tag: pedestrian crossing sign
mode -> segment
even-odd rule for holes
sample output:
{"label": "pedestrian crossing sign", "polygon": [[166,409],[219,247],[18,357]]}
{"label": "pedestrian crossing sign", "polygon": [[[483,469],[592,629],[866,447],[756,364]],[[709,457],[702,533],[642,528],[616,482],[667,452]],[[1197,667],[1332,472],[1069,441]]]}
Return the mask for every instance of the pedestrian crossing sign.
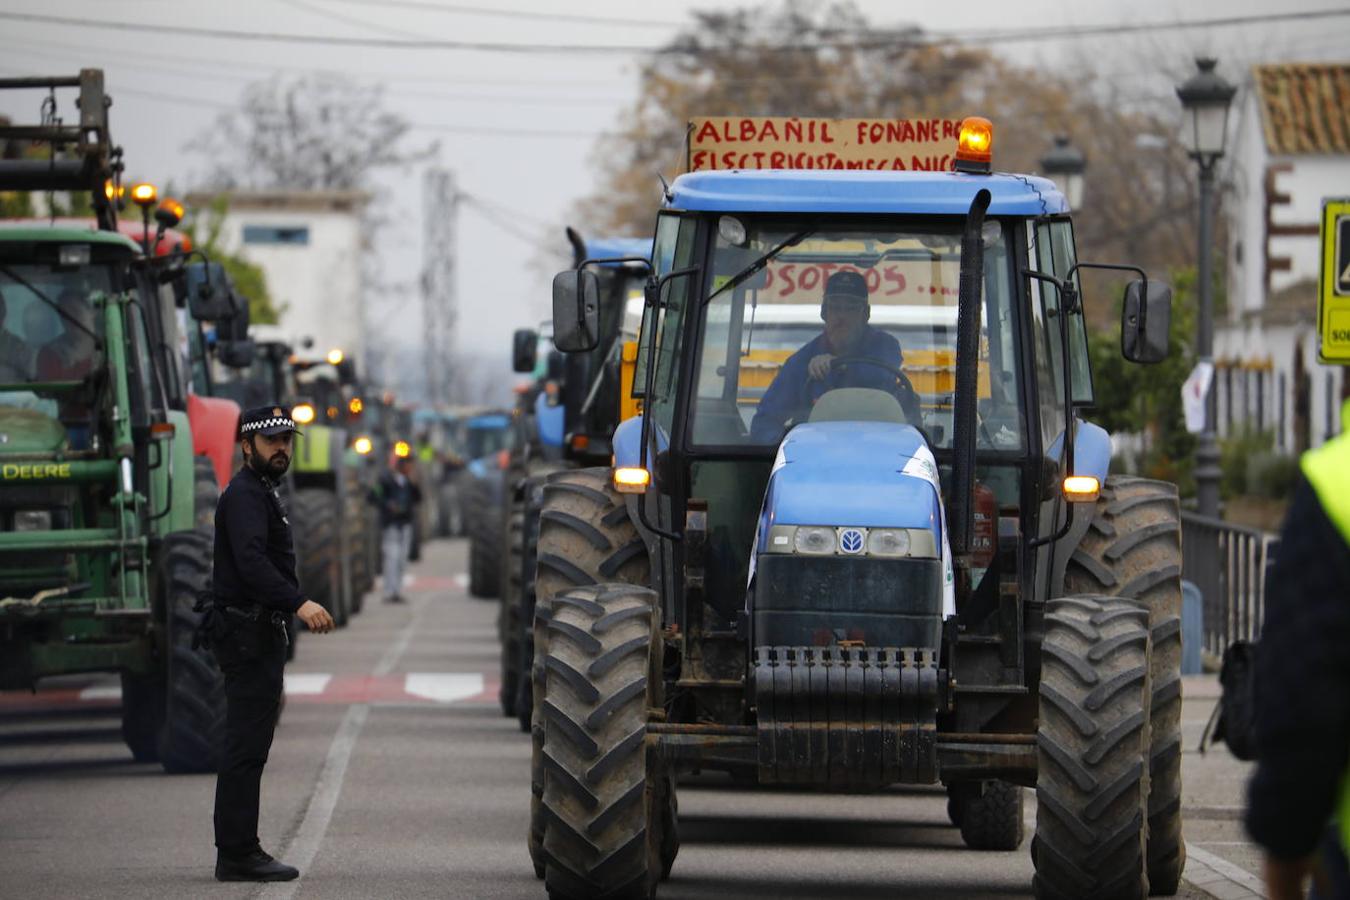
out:
{"label": "pedestrian crossing sign", "polygon": [[1322,264],[1318,302],[1319,360],[1324,363],[1350,365],[1350,199],[1324,199],[1321,227]]}

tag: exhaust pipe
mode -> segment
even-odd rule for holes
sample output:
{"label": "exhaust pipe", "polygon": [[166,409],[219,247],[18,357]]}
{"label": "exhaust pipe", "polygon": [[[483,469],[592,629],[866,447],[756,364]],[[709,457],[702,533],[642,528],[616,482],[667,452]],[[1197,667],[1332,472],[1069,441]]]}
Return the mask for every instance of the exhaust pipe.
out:
{"label": "exhaust pipe", "polygon": [[966,218],[962,239],[958,305],[955,386],[953,406],[953,448],[952,473],[947,512],[950,545],[956,570],[958,593],[962,587],[968,587],[971,564],[971,538],[973,526],[973,505],[980,312],[983,282],[983,253],[982,230],[992,195],[987,189],[981,189],[974,196]]}

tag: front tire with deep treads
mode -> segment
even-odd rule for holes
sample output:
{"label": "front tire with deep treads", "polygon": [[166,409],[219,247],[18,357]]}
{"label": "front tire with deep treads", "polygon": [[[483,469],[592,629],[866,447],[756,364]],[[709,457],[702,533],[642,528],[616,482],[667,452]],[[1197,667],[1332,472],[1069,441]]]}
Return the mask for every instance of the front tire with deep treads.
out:
{"label": "front tire with deep treads", "polygon": [[1036,837],[1033,847],[1036,896],[1058,900],[1141,900],[1148,892],[1145,846],[1148,781],[1145,772],[1149,735],[1150,672],[1148,613],[1141,605],[1123,599],[1087,596],[1053,600],[1047,606],[1040,686]]}
{"label": "front tire with deep treads", "polygon": [[[540,731],[540,705],[546,689],[542,661],[548,651],[551,598],[563,590],[606,582],[649,583],[649,560],[627,512],[623,497],[614,489],[610,469],[592,468],[547,473],[536,498],[527,498],[540,509],[526,525],[526,540],[535,540],[534,567],[523,588],[533,593],[533,612],[525,626],[531,630],[529,673],[531,692],[532,734]],[[542,845],[545,821],[538,799],[532,805],[530,844],[532,859],[542,878]],[[536,752],[532,769],[532,797],[542,797],[542,755]]]}
{"label": "front tire with deep treads", "polygon": [[645,740],[650,707],[658,700],[649,676],[659,643],[659,615],[655,593],[648,588],[621,584],[607,584],[556,594],[550,602],[548,649],[543,661],[545,692],[539,707],[542,730],[542,808],[546,822],[543,840],[546,885],[551,898],[648,898],[662,872],[657,834],[661,826],[651,816],[656,792],[648,782],[661,776],[651,770]]}
{"label": "front tire with deep treads", "polygon": [[1177,490],[1174,484],[1127,476],[1111,476],[1106,479],[1088,531],[1068,563],[1065,576],[1066,594],[1090,593],[1137,599],[1149,609],[1152,636],[1150,730],[1151,734],[1148,857],[1149,884],[1152,894],[1170,896],[1178,892],[1185,862],[1181,807],[1181,725],[1182,685],[1181,578],[1182,556],[1180,512]]}

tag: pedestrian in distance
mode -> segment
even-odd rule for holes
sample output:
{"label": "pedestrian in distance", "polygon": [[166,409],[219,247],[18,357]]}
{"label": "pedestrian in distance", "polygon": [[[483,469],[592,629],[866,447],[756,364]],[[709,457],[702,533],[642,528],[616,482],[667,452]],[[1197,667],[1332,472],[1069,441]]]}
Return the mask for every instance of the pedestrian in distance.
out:
{"label": "pedestrian in distance", "polygon": [[217,852],[215,876],[218,881],[286,881],[298,877],[298,870],[274,859],[262,849],[257,835],[261,781],[281,707],[288,618],[297,615],[310,631],[322,634],[333,630],[334,620],[320,604],[306,598],[299,585],[289,520],[276,486],[289,467],[297,427],[280,406],[249,409],[240,419],[239,437],[244,463],[221,495],[215,514],[214,568],[211,604],[202,630],[224,676],[226,703],[225,735],[215,794],[214,823]]}
{"label": "pedestrian in distance", "polygon": [[378,507],[382,534],[382,555],[383,563],[382,582],[386,602],[399,603],[404,600],[401,593],[404,570],[410,554],[416,508],[423,496],[413,474],[414,459],[391,454],[388,468],[371,491],[368,499]]}
{"label": "pedestrian in distance", "polygon": [[[1257,646],[1253,677],[1256,768],[1248,789],[1247,830],[1265,852],[1265,878],[1271,900],[1303,898],[1305,882],[1312,878],[1314,898],[1350,898],[1350,752],[1350,436],[1344,433],[1301,458],[1302,477],[1295,489],[1267,581],[1266,616]],[[1342,421],[1350,421],[1349,403]]]}

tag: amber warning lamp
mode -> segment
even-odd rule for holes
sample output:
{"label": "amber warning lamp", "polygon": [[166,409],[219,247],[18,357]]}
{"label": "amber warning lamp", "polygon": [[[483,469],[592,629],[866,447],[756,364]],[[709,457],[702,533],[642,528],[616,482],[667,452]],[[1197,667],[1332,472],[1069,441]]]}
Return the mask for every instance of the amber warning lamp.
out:
{"label": "amber warning lamp", "polygon": [[158,198],[158,192],[156,186],[150,183],[138,183],[131,188],[131,197],[134,203],[146,210],[155,204]]}
{"label": "amber warning lamp", "polygon": [[155,212],[155,220],[163,229],[172,228],[178,225],[183,219],[185,212],[183,204],[175,199],[167,197],[161,201]]}
{"label": "amber warning lamp", "polygon": [[1084,475],[1073,475],[1065,478],[1063,482],[1063,492],[1066,499],[1070,502],[1094,502],[1100,497],[1100,482],[1096,477]]}
{"label": "amber warning lamp", "polygon": [[992,154],[993,132],[992,124],[987,118],[971,116],[964,119],[961,123],[958,135],[958,146],[954,165],[955,171],[972,174],[989,174],[992,170]]}

